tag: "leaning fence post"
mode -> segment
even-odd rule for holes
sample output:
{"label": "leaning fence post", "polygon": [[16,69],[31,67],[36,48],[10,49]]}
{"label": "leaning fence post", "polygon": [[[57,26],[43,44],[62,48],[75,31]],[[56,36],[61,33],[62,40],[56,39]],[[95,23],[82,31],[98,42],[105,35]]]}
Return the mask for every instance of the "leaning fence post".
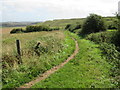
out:
{"label": "leaning fence post", "polygon": [[40,52],[37,51],[38,47],[39,48],[40,43],[39,41],[35,47],[35,50],[34,50],[38,56],[40,56]]}
{"label": "leaning fence post", "polygon": [[16,44],[18,56],[17,56],[19,60],[18,63],[19,64],[23,63],[22,62],[21,56],[20,45],[20,41],[18,40],[16,40]]}

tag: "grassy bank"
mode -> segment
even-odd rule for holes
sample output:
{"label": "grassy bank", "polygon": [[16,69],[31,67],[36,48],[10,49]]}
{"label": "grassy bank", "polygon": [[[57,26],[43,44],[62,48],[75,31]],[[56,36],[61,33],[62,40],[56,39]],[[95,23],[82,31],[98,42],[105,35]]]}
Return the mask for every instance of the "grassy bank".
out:
{"label": "grassy bank", "polygon": [[79,48],[80,48],[79,52],[75,58],[75,59],[72,60],[62,68],[58,71],[45,80],[42,81],[33,86],[32,88],[110,88],[114,87],[114,84],[112,82],[112,78],[110,76],[111,71],[110,70],[112,66],[112,65],[107,62],[105,58],[102,54],[101,52],[102,52],[98,47],[100,46],[95,44],[94,43],[84,39],[80,39],[80,38],[73,34],[71,35],[76,38],[79,44]]}
{"label": "grassy bank", "polygon": [[93,41],[95,43],[99,44],[99,48],[101,49],[103,54],[106,58],[108,63],[113,64],[111,70],[112,74],[111,72],[111,76],[115,79],[114,82],[114,83],[118,83],[117,84],[118,89],[120,86],[120,68],[119,70],[120,62],[120,41],[119,37],[120,39],[120,35],[119,31],[108,31],[104,32],[101,32],[89,34],[90,35],[86,36],[86,39]]}
{"label": "grassy bank", "polygon": [[[3,48],[2,54],[3,69],[2,76],[3,84],[3,88],[11,88],[20,86],[32,80],[38,75],[39,75],[43,73],[47,70],[61,63],[62,62],[70,56],[73,52],[75,48],[75,44],[73,40],[67,35],[63,35],[65,34],[61,31],[53,31],[51,32],[40,32],[25,34],[27,33],[23,34],[5,35],[4,34],[2,43]],[[22,59],[23,63],[19,65],[17,62],[18,62],[18,59],[15,57],[17,56],[15,42],[16,39],[19,39],[21,43],[21,45]],[[41,43],[39,48],[36,51],[35,48],[37,42],[39,42]]]}

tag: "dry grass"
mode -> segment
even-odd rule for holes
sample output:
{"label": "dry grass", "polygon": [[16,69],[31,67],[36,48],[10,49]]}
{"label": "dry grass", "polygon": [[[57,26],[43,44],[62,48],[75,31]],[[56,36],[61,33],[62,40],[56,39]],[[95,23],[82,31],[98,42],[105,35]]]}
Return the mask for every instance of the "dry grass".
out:
{"label": "dry grass", "polygon": [[[40,32],[28,33],[14,34],[3,34],[2,37],[2,42],[3,44],[2,45],[3,51],[1,52],[6,53],[10,53],[14,51],[16,46],[15,45],[15,40],[19,39],[21,43],[21,47],[27,47],[25,46],[27,42],[34,40],[35,40],[35,39],[41,37],[39,38],[44,37],[57,37],[57,39],[61,39],[61,41],[64,37],[64,34],[60,31],[53,31],[51,32]],[[37,40],[36,39],[36,43],[39,41],[41,40]],[[42,42],[44,43],[45,42],[41,41]]]}
{"label": "dry grass", "polygon": [[26,27],[2,27],[4,28],[0,28],[1,31],[0,34],[2,33],[3,34],[9,34],[12,29],[15,28],[23,28],[24,29]]}

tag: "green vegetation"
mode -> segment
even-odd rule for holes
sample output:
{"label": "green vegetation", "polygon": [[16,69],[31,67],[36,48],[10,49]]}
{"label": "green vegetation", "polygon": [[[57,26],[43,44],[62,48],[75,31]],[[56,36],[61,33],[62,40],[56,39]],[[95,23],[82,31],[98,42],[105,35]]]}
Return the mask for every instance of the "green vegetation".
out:
{"label": "green vegetation", "polygon": [[116,31],[118,27],[117,26],[117,21],[113,21],[115,22],[110,22],[108,26],[108,29],[116,29]]}
{"label": "green vegetation", "polygon": [[[119,68],[120,60],[120,41],[119,37],[120,39],[120,34],[119,30],[115,30],[115,28],[112,29],[114,30],[109,30],[105,32],[94,33],[90,34],[85,37],[87,40],[90,40],[100,45],[100,47],[99,47],[102,51],[103,55],[106,56],[106,59],[109,64],[112,64],[113,67],[111,69],[111,76],[114,77],[114,82],[118,82],[117,83],[116,87],[119,87],[120,81],[119,77],[120,73],[119,74],[120,70]],[[118,27],[118,20],[114,21],[115,19],[114,17],[114,20],[113,20],[116,27]]]}
{"label": "green vegetation", "polygon": [[55,27],[59,27],[61,29],[65,29],[66,25],[70,24],[74,24],[79,23],[81,26],[83,22],[83,20],[86,18],[77,18],[73,19],[66,19],[54,20],[43,22],[42,22],[36,25],[47,25],[54,28]]}
{"label": "green vegetation", "polygon": [[118,30],[120,33],[120,16],[117,15],[118,23]]}
{"label": "green vegetation", "polygon": [[32,32],[45,31],[50,31],[50,28],[47,26],[27,26],[26,28],[26,32]]}
{"label": "green vegetation", "polygon": [[[73,19],[64,19],[54,20],[42,22],[37,24],[38,25],[45,25],[46,27],[46,25],[54,28],[55,27],[59,27],[60,29],[64,29],[68,24],[72,25],[78,23],[78,24],[83,25],[85,19],[86,21],[86,18],[75,18]],[[116,17],[103,17],[103,18],[105,21],[106,28],[109,29],[107,28],[111,25],[116,27],[117,28],[115,24],[117,23],[113,23],[117,21]]]}
{"label": "green vegetation", "polygon": [[90,14],[90,16],[88,16],[83,25],[82,30],[82,34],[88,34],[102,31],[105,31],[106,29],[104,21],[102,17],[98,15],[94,14]]}
{"label": "green vegetation", "polygon": [[108,17],[104,18],[106,22],[107,29],[118,29],[118,24],[117,26],[118,22],[118,19],[115,17]]}
{"label": "green vegetation", "polygon": [[[45,80],[44,80],[32,87],[37,88],[91,88],[114,88],[119,87],[120,81],[119,75],[120,75],[119,65],[120,61],[120,33],[118,29],[118,25],[119,21],[114,17],[102,17],[98,15],[94,14],[92,14],[86,18],[76,19],[66,19],[49,21],[43,22],[33,26],[28,26],[25,28],[19,28],[14,29],[9,33],[15,33],[13,34],[3,34],[2,47],[3,48],[2,55],[3,79],[2,77],[3,83],[3,88],[7,88],[18,87],[34,79],[34,78],[55,66],[61,63],[69,57],[73,52],[75,48],[75,42],[70,37],[74,37],[78,42],[80,50],[76,57],[75,58],[65,65],[65,66]],[[22,59],[23,63],[22,64],[18,64],[18,60],[16,49],[15,42],[18,38],[19,39],[21,43],[21,47]],[[36,46],[39,42],[40,44],[36,49]],[[55,30],[60,30],[58,31],[53,31]],[[79,36],[75,35],[78,34]],[[47,32],[50,31],[52,32]],[[77,34],[72,34],[75,33]]]}
{"label": "green vegetation", "polygon": [[91,34],[86,37],[86,39],[90,40],[100,45],[100,49],[101,49],[104,56],[106,56],[107,60],[110,64],[113,63],[113,67],[111,69],[112,74],[110,75],[113,76],[115,78],[118,83],[120,83],[120,81],[118,77],[119,77],[120,73],[119,74],[120,70],[119,68],[120,60],[120,38],[119,40],[120,36],[120,33],[117,31],[112,32],[114,31],[106,31],[108,32],[95,33]]}
{"label": "green vegetation", "polygon": [[[61,29],[69,30],[75,33],[81,33],[81,28],[79,29],[77,29],[75,30],[76,25],[80,25],[82,27],[84,22],[85,22],[86,18],[76,18],[74,19],[66,19],[54,20],[42,22],[37,24],[37,25],[41,25],[48,26],[52,28],[59,27],[57,28]],[[110,29],[112,30],[116,30],[117,27],[116,22],[118,22],[117,18],[115,17],[101,17],[104,18],[99,20],[98,21],[102,20],[101,21],[103,20],[105,23],[105,28],[108,29],[110,28],[108,27],[112,27]]]}
{"label": "green vegetation", "polygon": [[74,24],[71,25],[71,24],[66,25],[65,30],[69,30],[71,32],[75,33],[81,29],[81,25],[78,23]]}
{"label": "green vegetation", "polygon": [[[33,24],[42,26],[45,25],[43,26],[48,26],[52,28],[56,28],[57,27],[61,29],[63,29],[67,26],[65,25],[72,24],[70,25],[78,23],[81,25],[82,25],[85,19],[86,18],[75,18],[73,19],[66,19],[54,20],[37,23],[39,22],[36,23],[38,24],[34,23]],[[117,23],[113,23],[117,21],[118,20],[114,17],[103,17],[106,23],[107,28],[107,30],[110,25],[111,25],[115,27],[116,28],[117,28],[115,24]],[[14,23],[17,24],[19,23]],[[21,23],[20,24],[21,26]],[[26,25],[27,25],[27,24],[26,23]],[[28,25],[29,25],[29,24],[28,23]]]}
{"label": "green vegetation", "polygon": [[119,40],[120,36],[120,33],[117,31],[108,31],[104,32],[96,33],[88,34],[90,35],[86,36],[86,39],[90,40],[99,44],[103,43],[103,42],[115,44],[116,46],[120,46],[120,38]]}
{"label": "green vegetation", "polygon": [[26,29],[24,30],[22,30],[22,28],[13,29],[10,33],[12,34],[17,33],[22,33],[35,32],[44,31],[48,31],[59,30],[59,28],[51,28],[47,26],[39,26],[41,25],[37,26],[39,25],[36,25],[32,26],[26,26]]}
{"label": "green vegetation", "polygon": [[111,76],[110,78],[111,71],[109,70],[112,68],[112,64],[109,64],[106,60],[106,59],[103,55],[101,50],[98,47],[100,46],[95,44],[94,43],[84,39],[79,38],[79,37],[74,34],[71,34],[72,36],[73,37],[78,41],[80,50],[76,57],[72,60],[62,68],[48,78],[38,83],[31,88],[113,88],[115,86],[111,81],[113,80]]}
{"label": "green vegetation", "polygon": [[[75,48],[75,44],[74,42],[67,34],[65,37],[62,31],[53,31],[51,32],[39,32],[29,33],[16,34],[7,36],[3,36],[3,48],[2,55],[3,53],[2,60],[3,74],[2,76],[3,88],[10,88],[17,87],[26,83],[32,80],[39,75],[43,73],[47,70],[59,64],[69,57],[68,56],[72,54]],[[18,39],[21,41],[21,45],[22,59],[23,63],[22,64],[18,64],[17,53],[16,54],[15,40]],[[39,47],[36,49],[35,48],[38,42],[40,42],[41,43]]]}
{"label": "green vegetation", "polygon": [[18,28],[16,29],[12,29],[14,30],[10,31],[11,34],[16,33],[20,33],[24,32],[22,28]]}

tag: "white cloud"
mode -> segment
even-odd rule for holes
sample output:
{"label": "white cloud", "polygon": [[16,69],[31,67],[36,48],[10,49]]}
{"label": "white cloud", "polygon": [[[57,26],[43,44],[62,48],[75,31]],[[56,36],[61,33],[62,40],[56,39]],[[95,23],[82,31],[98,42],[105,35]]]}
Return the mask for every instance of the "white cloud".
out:
{"label": "white cloud", "polygon": [[[40,10],[38,13],[42,13],[42,12],[46,11],[50,14],[54,15],[56,17],[61,18],[80,17],[85,17],[90,13],[95,13],[106,16],[110,15],[114,15],[112,13],[118,12],[117,11],[118,5],[118,1],[120,0],[4,0],[3,3],[3,11],[7,13],[10,9],[11,10],[18,12],[34,12]],[[49,18],[49,14],[48,16]]]}

